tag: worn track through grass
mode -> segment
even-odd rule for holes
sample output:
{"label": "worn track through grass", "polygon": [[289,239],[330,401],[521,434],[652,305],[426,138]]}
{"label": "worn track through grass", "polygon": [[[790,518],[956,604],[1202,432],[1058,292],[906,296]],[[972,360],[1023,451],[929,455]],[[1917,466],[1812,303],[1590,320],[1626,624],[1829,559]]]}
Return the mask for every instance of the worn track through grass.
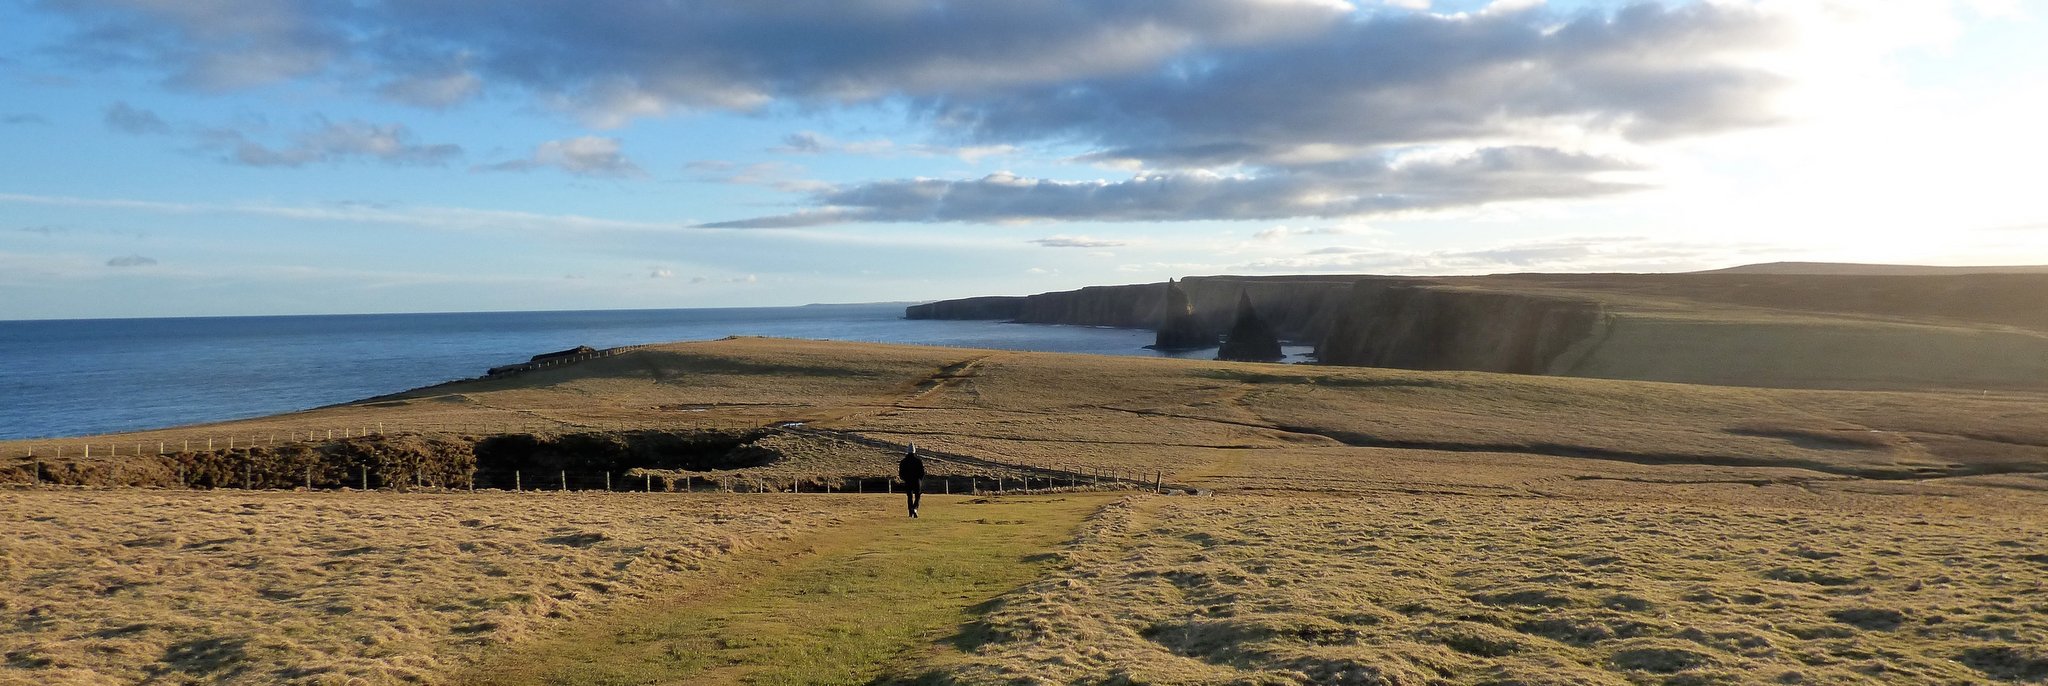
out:
{"label": "worn track through grass", "polygon": [[945,638],[970,623],[998,597],[1045,574],[1052,556],[1045,553],[1071,538],[1084,517],[1112,500],[1113,496],[1087,496],[1002,498],[928,497],[921,519],[902,518],[899,499],[870,496],[883,511],[788,548],[768,551],[695,583],[673,597],[593,620],[560,635],[495,657],[462,681],[469,684],[862,683],[913,669],[934,654],[949,651]]}

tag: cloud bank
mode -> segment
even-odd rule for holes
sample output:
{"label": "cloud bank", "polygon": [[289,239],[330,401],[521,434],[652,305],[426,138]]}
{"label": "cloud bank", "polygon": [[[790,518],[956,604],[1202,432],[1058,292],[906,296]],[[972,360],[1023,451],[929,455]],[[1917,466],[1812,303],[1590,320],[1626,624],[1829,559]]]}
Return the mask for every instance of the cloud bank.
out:
{"label": "cloud bank", "polygon": [[[1367,216],[1528,200],[1571,200],[1632,190],[1605,173],[1637,168],[1615,152],[1668,139],[1768,126],[1780,119],[1771,104],[1790,84],[1758,58],[1798,42],[1798,22],[1767,4],[1737,2],[1651,3],[1565,14],[1536,4],[1502,3],[1478,12],[1449,14],[1321,0],[1188,0],[1168,3],[813,0],[766,4],[679,0],[604,3],[538,0],[511,6],[480,0],[365,1],[255,0],[167,3],[150,0],[50,0],[78,29],[57,48],[79,60],[156,70],[170,87],[216,92],[307,79],[379,83],[375,95],[431,109],[454,107],[488,92],[514,93],[601,127],[689,111],[769,112],[885,103],[906,110],[946,150],[1081,150],[1069,161],[1132,170],[1127,177],[1086,180],[1018,177],[878,179],[807,190],[795,212],[714,222],[717,227],[787,227],[849,222],[1175,221]],[[456,152],[400,141],[402,131],[356,129],[319,131],[293,148],[234,145],[238,162],[280,167],[352,155],[399,163],[436,163]],[[588,136],[545,143],[528,158],[477,167],[505,172],[550,167],[589,177],[643,177],[612,138]],[[791,153],[861,152],[860,147],[797,131],[779,149]],[[108,124],[127,131],[151,127],[109,111]]]}

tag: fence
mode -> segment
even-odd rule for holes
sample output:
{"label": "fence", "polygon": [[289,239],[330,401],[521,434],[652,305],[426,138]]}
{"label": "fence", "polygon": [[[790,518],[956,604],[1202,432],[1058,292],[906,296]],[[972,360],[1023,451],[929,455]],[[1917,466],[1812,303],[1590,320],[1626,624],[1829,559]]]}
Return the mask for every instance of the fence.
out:
{"label": "fence", "polygon": [[[102,439],[23,444],[0,452],[0,483],[267,489],[281,488],[381,490],[385,489],[613,491],[833,492],[895,492],[895,481],[886,475],[791,473],[774,468],[759,471],[702,472],[683,476],[680,490],[671,471],[621,467],[618,471],[570,470],[513,470],[427,462],[415,455],[369,463],[329,463],[312,456],[318,443],[378,436],[495,435],[495,431],[431,429],[392,430],[380,423],[355,427],[236,433],[165,440],[123,441]],[[1062,488],[1103,488],[1167,490],[1162,473],[1103,466],[1041,466],[1010,463],[930,450],[921,452],[929,460],[981,471],[985,474],[932,474],[926,493],[1035,491]],[[740,425],[705,430],[738,432],[768,430],[829,436],[892,451],[899,447],[880,439],[802,427]],[[177,459],[137,462],[91,458],[173,457]]]}
{"label": "fence", "polygon": [[[347,465],[339,472],[333,466],[307,467],[301,472],[281,475],[277,470],[266,468],[260,478],[250,462],[235,480],[232,470],[222,479],[210,477],[201,483],[189,483],[187,474],[179,473],[175,482],[186,488],[261,490],[336,490],[556,492],[662,492],[899,494],[902,482],[889,476],[830,474],[727,474],[668,476],[640,470],[602,471],[473,469],[461,474],[434,473],[418,468],[408,474],[361,465]],[[1043,475],[932,475],[922,482],[922,492],[933,495],[1041,492],[1067,490],[1149,490],[1160,494],[1168,490],[1161,471],[1145,474],[1130,470],[1101,469],[1093,472],[1073,470]],[[42,462],[34,462],[26,473],[25,484],[33,486],[57,484]],[[117,464],[113,487],[121,487],[119,476]]]}
{"label": "fence", "polygon": [[487,371],[485,378],[492,378],[583,361],[611,356],[651,347],[651,345],[631,345],[605,349],[583,354],[496,367]]}

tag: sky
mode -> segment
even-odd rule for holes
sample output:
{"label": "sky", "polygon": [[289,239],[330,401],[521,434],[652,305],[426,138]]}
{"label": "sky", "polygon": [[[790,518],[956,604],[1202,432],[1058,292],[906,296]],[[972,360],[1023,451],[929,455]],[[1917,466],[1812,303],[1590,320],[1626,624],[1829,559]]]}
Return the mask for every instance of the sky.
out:
{"label": "sky", "polygon": [[1540,271],[1683,271],[1783,260],[1942,264],[2048,264],[2048,211],[2038,166],[2048,155],[2048,7],[2041,2],[1920,0],[1613,2],[1253,0],[801,0],[730,2],[687,0],[0,0],[0,319],[759,306],[1020,294],[1206,274],[1468,274]]}

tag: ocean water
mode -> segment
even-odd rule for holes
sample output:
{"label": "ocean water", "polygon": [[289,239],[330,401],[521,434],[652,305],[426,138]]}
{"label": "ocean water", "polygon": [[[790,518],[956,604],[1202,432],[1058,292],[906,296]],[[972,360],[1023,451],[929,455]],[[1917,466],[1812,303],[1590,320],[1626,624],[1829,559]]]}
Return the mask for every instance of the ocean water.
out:
{"label": "ocean water", "polygon": [[[1145,348],[1153,334],[1144,330],[971,321],[905,320],[901,304],[752,308],[23,321],[0,321],[0,439],[88,435],[254,417],[340,403],[483,374],[488,367],[521,362],[536,354],[586,345],[596,348],[744,335],[1120,355],[1162,355]],[[1187,357],[1214,357],[1211,349],[1175,353]],[[1289,347],[1298,360],[1309,348]]]}

